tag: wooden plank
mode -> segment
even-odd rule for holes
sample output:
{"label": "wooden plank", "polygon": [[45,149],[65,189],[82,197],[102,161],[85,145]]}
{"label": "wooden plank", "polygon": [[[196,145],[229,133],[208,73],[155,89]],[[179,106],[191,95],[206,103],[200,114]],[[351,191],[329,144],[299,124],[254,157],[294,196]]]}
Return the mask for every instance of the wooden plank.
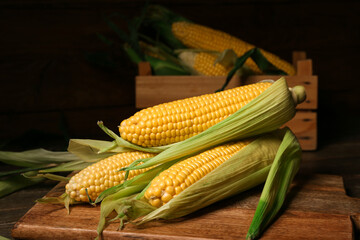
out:
{"label": "wooden plank", "polygon": [[303,150],[316,150],[317,148],[317,112],[307,111],[297,111],[295,117],[286,124],[294,133],[298,139]]}
{"label": "wooden plank", "polygon": [[[189,76],[138,76],[135,78],[136,90],[136,108],[144,108],[156,105],[162,103],[209,93],[214,93],[217,89],[221,88],[225,81],[225,77]],[[232,88],[240,85],[240,79],[235,76],[230,82],[226,89]]]}
{"label": "wooden plank", "polygon": [[[353,229],[350,216],[359,216],[360,199],[352,198],[345,195],[341,177],[328,175],[298,175],[293,183],[282,213],[266,231],[261,239],[353,239]],[[219,202],[180,219],[167,221],[163,220],[150,222],[142,226],[127,225],[123,231],[117,231],[118,223],[111,223],[103,234],[103,239],[132,239],[136,238],[149,239],[235,239],[244,238],[252,219],[261,191],[261,187],[257,187],[236,196]],[[12,237],[19,239],[90,239],[96,237],[96,229],[100,211],[99,206],[95,207],[88,205],[77,205],[71,208],[70,216],[62,205],[37,204],[17,222],[12,231]],[[59,184],[47,196],[59,196],[64,190],[64,185]]]}

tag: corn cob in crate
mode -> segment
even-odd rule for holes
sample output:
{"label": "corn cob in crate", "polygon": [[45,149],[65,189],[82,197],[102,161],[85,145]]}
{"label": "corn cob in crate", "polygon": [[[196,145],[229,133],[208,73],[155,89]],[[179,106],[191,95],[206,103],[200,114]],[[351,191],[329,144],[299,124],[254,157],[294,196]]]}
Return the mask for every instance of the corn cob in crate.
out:
{"label": "corn cob in crate", "polygon": [[[225,50],[230,49],[234,50],[239,57],[251,49],[253,49],[255,46],[229,34],[222,31],[213,29],[205,26],[194,23],[184,18],[173,13],[169,10],[160,6],[150,6],[148,16],[149,14],[149,22],[153,23],[152,27],[156,29],[173,48],[182,48],[181,44],[186,47],[195,49],[210,50],[219,52],[223,52]],[[261,49],[261,52],[268,61],[278,68],[282,70],[289,75],[295,75],[295,69],[292,64],[267,51]],[[261,74],[262,72],[252,59],[248,59],[245,64],[248,67],[256,74]]]}
{"label": "corn cob in crate", "polygon": [[232,66],[225,66],[220,63],[216,63],[216,61],[218,57],[217,55],[206,52],[197,52],[185,51],[181,53],[180,52],[179,57],[183,63],[195,72],[196,75],[213,76],[225,76],[229,73],[232,68]]}

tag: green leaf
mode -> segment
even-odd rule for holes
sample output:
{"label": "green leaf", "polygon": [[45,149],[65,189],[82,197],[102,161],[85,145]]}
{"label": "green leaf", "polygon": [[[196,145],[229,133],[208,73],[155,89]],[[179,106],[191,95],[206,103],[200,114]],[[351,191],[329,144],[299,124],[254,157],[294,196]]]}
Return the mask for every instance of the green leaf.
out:
{"label": "green leaf", "polygon": [[186,48],[184,44],[173,35],[171,28],[172,23],[179,21],[190,21],[182,16],[176,14],[168,9],[162,6],[158,5],[150,5],[144,24],[146,24],[152,28],[160,36],[163,41],[173,49]]}
{"label": "green leaf", "polygon": [[41,173],[47,173],[62,172],[66,172],[79,171],[93,164],[93,162],[85,162],[81,160],[77,160],[79,161],[68,162],[60,164],[58,166],[51,168],[38,171]]}
{"label": "green leaf", "polygon": [[7,195],[24,188],[37,184],[45,180],[45,178],[28,178],[21,175],[14,175],[2,180],[0,180],[0,198]]}
{"label": "green leaf", "polygon": [[36,167],[42,167],[47,164],[59,164],[65,162],[69,162],[79,160],[79,158],[73,154],[68,152],[58,152],[50,151],[40,148],[39,149],[27,150],[28,151],[18,152],[0,151],[0,162],[7,164],[16,166],[33,168]]}
{"label": "green leaf", "polygon": [[47,173],[45,174],[37,174],[36,177],[42,177],[50,180],[62,182],[66,182],[67,183],[70,179],[70,177],[66,177],[54,174]]}
{"label": "green leaf", "polygon": [[236,60],[235,65],[231,71],[229,72],[224,84],[218,91],[223,91],[226,87],[232,78],[235,73],[241,68],[249,57],[251,57],[260,69],[264,74],[277,75],[288,75],[283,71],[279,69],[278,69],[267,60],[262,54],[259,48],[253,48],[245,53]]}
{"label": "green leaf", "polygon": [[301,160],[301,148],[294,134],[287,127],[283,130],[285,133],[284,138],[275,157],[274,162],[271,167],[262,192],[254,217],[247,234],[247,239],[257,239],[278,213],[283,204],[291,183],[299,168]]}
{"label": "green leaf", "polygon": [[127,54],[131,61],[137,64],[143,61],[145,61],[145,60],[144,56],[139,54],[138,52],[134,51],[134,49],[127,44],[124,45],[124,50],[126,54]]}
{"label": "green leaf", "polygon": [[170,75],[189,75],[189,72],[185,70],[182,66],[174,63],[170,61],[166,61],[162,60],[146,55],[145,58],[150,64],[155,75],[169,76]]}
{"label": "green leaf", "polygon": [[25,168],[9,171],[4,172],[0,172],[0,178],[3,177],[9,176],[10,175],[26,173],[26,172],[42,170],[48,168],[49,168],[53,165],[48,165],[47,167],[31,168]]}

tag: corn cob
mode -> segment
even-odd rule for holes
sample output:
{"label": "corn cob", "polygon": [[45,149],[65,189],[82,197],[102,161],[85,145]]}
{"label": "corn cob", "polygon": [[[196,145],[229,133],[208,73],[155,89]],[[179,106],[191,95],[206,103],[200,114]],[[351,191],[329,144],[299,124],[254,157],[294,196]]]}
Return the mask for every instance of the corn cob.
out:
{"label": "corn cob", "polygon": [[[200,49],[211,50],[221,52],[227,49],[233,49],[238,56],[242,56],[246,52],[255,47],[255,46],[244,41],[219,30],[212,29],[208,27],[184,21],[173,22],[171,29],[175,37],[181,41],[184,45],[191,48]],[[295,71],[294,67],[289,63],[281,59],[277,56],[271,53],[261,49],[261,52],[269,62],[279,69],[283,70],[285,72],[289,75],[294,75]],[[248,59],[245,64],[252,70],[256,73],[260,75],[261,71],[256,64],[252,59]]]}
{"label": "corn cob", "polygon": [[189,158],[176,164],[164,171],[152,181],[150,186],[146,191],[144,196],[152,206],[159,207],[165,204],[175,197],[188,187],[196,182],[216,168],[247,145],[250,141],[240,141],[234,143],[224,144]]}
{"label": "corn cob", "polygon": [[[93,201],[97,198],[100,193],[109,188],[117,185],[124,182],[125,176],[125,172],[121,171],[119,172],[118,170],[129,165],[136,160],[141,159],[148,158],[154,156],[155,154],[141,152],[139,151],[134,151],[132,152],[127,152],[121,153],[111,156],[91,165],[88,167],[82,170],[71,178],[69,182],[66,186],[66,192],[72,200],[73,199],[79,202],[88,202],[90,197],[91,201]],[[130,179],[148,170],[149,168],[145,169],[130,171],[129,174],[128,179]]]}
{"label": "corn cob", "polygon": [[244,106],[259,95],[272,84],[268,82],[261,82],[255,84],[247,85],[211,94],[206,94],[201,96],[184,99],[162,104],[139,111],[133,116],[123,121],[120,125],[119,130],[121,137],[135,144],[140,145],[145,147],[166,145],[184,140],[197,134],[205,130],[226,118]]}
{"label": "corn cob", "polygon": [[195,71],[198,75],[211,76],[227,76],[228,73],[231,69],[231,67],[227,67],[219,63],[214,64],[217,58],[217,56],[216,55],[204,52],[192,52],[186,51],[179,54],[179,57],[185,65],[189,67]]}

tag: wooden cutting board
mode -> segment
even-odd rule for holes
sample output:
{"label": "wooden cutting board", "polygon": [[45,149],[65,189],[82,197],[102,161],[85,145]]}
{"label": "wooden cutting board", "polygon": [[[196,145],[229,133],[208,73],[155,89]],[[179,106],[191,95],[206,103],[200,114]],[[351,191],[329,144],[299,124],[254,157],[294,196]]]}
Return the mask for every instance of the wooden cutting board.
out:
{"label": "wooden cutting board", "polygon": [[[342,177],[327,175],[299,175],[295,180],[281,214],[267,230],[263,235],[261,239],[353,239],[355,228],[358,228],[360,220],[360,200],[347,196],[344,189]],[[244,193],[217,203],[180,219],[169,221],[164,220],[151,222],[142,226],[126,225],[124,230],[118,231],[118,223],[111,223],[103,233],[103,239],[169,239],[173,240],[200,239],[245,239],[246,234],[253,217],[262,188],[261,186]],[[60,239],[92,239],[97,236],[96,229],[100,211],[99,206],[95,207],[86,204],[72,206],[70,216],[62,205],[42,204],[38,203],[25,214],[15,225],[12,231],[12,236],[17,239],[49,239],[53,240]],[[46,196],[59,196],[64,190],[64,184],[59,184]]]}

